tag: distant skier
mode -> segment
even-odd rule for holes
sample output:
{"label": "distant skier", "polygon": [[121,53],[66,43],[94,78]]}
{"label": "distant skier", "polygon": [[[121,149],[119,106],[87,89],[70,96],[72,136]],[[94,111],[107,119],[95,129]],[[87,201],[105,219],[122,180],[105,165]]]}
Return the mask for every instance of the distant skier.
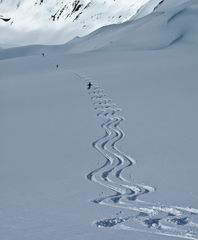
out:
{"label": "distant skier", "polygon": [[92,83],[90,81],[88,84],[88,88],[86,89],[90,90],[92,86]]}
{"label": "distant skier", "polygon": [[45,55],[43,52],[42,54],[43,58]]}
{"label": "distant skier", "polygon": [[59,67],[58,63],[56,66],[57,70]]}

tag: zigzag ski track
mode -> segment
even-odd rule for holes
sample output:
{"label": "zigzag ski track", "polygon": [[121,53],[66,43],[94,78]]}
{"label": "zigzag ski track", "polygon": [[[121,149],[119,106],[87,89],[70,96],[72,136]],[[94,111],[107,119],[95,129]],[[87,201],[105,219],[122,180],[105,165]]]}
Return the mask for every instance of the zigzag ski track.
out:
{"label": "zigzag ski track", "polygon": [[125,210],[118,217],[117,215],[113,218],[105,218],[94,222],[98,228],[110,228],[143,232],[187,239],[198,240],[198,209],[188,207],[168,206],[158,203],[153,203],[145,201],[139,199],[140,196],[146,198],[146,195],[156,191],[155,187],[135,183],[135,180],[127,179],[124,175],[126,168],[132,172],[134,164],[136,164],[135,160],[117,148],[117,143],[122,140],[125,135],[124,131],[120,128],[120,124],[125,120],[123,116],[120,115],[121,110],[107,95],[102,88],[97,85],[93,80],[82,75],[76,74],[79,77],[87,82],[91,82],[92,86],[88,91],[95,110],[97,111],[97,116],[103,119],[101,127],[104,132],[102,136],[92,143],[93,148],[101,154],[106,161],[101,166],[87,174],[87,179],[92,182],[100,185],[107,189],[112,191],[112,195],[102,196],[91,201],[94,203]]}

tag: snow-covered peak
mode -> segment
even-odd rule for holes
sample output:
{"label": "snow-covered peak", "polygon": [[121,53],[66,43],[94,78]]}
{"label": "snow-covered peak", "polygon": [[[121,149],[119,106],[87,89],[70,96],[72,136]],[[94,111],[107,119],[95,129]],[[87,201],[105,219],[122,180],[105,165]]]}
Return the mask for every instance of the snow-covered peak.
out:
{"label": "snow-covered peak", "polygon": [[[57,22],[61,23],[65,23],[78,21],[81,26],[86,24],[86,21],[89,26],[93,25],[100,20],[104,24],[122,22],[126,20],[135,14],[141,6],[148,2],[150,0],[127,0],[123,1],[119,0],[110,0],[106,1],[98,0],[36,0],[23,0],[19,1],[11,0],[2,0],[0,3],[0,14],[11,18],[11,23],[19,28],[23,26],[33,28],[37,28],[48,25],[53,21],[55,26]],[[38,25],[28,26],[28,23],[38,23]]]}
{"label": "snow-covered peak", "polygon": [[[136,16],[140,10],[144,5],[149,3],[149,0],[73,0],[0,0],[0,18],[8,20],[6,21],[0,21],[0,28],[1,32],[0,41],[0,46],[5,46],[5,44],[18,45],[37,43],[52,44],[63,43],[77,36],[83,36],[103,26],[113,24],[125,22],[132,17]],[[149,12],[153,10],[154,6]]]}

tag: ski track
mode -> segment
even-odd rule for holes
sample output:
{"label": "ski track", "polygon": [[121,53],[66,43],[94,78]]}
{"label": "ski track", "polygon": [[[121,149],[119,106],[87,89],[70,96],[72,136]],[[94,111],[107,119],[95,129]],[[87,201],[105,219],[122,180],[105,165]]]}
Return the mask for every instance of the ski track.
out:
{"label": "ski track", "polygon": [[105,134],[92,143],[93,148],[95,149],[104,157],[105,161],[101,166],[91,172],[86,176],[89,181],[96,183],[104,187],[104,188],[112,191],[112,195],[102,196],[91,201],[97,204],[100,204],[125,210],[127,214],[120,211],[120,217],[116,213],[116,217],[99,220],[95,222],[96,226],[100,228],[111,228],[123,230],[130,230],[181,238],[198,240],[198,209],[188,207],[166,206],[159,203],[151,203],[138,199],[157,190],[154,187],[136,183],[131,178],[127,179],[124,175],[125,170],[131,168],[131,173],[134,164],[136,164],[135,160],[128,156],[120,150],[118,149],[117,144],[126,135],[119,126],[121,122],[125,120],[124,117],[118,114],[121,110],[104,92],[93,80],[82,75],[76,74],[80,78],[92,83],[92,87],[88,92],[98,116],[104,120],[100,127],[104,130]]}

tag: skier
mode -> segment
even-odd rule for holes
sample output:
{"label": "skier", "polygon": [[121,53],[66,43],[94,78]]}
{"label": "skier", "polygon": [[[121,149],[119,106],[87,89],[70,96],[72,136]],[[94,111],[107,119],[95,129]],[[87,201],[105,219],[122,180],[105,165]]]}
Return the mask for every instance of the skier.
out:
{"label": "skier", "polygon": [[90,90],[92,85],[92,83],[90,81],[88,84],[88,90]]}

